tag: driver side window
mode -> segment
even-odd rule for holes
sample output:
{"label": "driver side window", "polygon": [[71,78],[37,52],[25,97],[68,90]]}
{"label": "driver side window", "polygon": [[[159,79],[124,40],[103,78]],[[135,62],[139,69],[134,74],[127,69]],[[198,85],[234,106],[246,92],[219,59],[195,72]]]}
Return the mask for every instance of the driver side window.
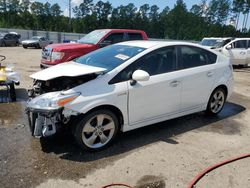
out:
{"label": "driver side window", "polygon": [[239,41],[235,41],[233,44],[233,48],[240,49],[245,49],[247,46],[247,40],[237,40]]}
{"label": "driver side window", "polygon": [[169,72],[175,71],[176,69],[176,50],[174,46],[170,47],[167,47],[156,50],[148,54],[147,54],[138,60],[134,62],[123,70],[109,82],[112,84],[130,80],[132,77],[133,72],[137,70],[143,70],[147,72],[151,76],[152,76]]}

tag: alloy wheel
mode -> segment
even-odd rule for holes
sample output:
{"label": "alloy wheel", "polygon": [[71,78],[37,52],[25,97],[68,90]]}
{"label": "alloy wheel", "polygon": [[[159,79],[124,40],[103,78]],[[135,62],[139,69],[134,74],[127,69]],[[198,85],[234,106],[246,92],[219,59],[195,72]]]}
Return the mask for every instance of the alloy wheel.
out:
{"label": "alloy wheel", "polygon": [[99,114],[94,116],[86,122],[82,131],[82,140],[86,146],[93,149],[100,148],[107,144],[113,137],[115,133],[115,123],[112,117],[106,114]]}
{"label": "alloy wheel", "polygon": [[212,112],[216,114],[217,113],[221,110],[224,104],[225,100],[225,96],[223,92],[224,91],[219,90],[217,91],[213,94],[212,99],[210,104],[210,108]]}

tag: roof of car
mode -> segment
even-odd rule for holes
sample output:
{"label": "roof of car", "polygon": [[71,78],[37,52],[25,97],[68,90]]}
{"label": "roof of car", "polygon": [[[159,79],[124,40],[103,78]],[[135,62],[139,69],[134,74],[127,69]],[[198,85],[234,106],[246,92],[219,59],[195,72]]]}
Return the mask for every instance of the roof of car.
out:
{"label": "roof of car", "polygon": [[96,29],[99,30],[106,31],[111,32],[109,31],[123,32],[145,32],[141,30],[125,29]]}
{"label": "roof of car", "polygon": [[202,40],[206,39],[205,40],[209,39],[218,40],[223,39],[221,40],[231,39],[233,37],[206,37],[202,39]]}
{"label": "roof of car", "polygon": [[119,44],[117,45],[125,45],[139,47],[148,49],[153,47],[156,46],[167,45],[165,46],[170,45],[189,45],[196,46],[200,47],[200,45],[194,43],[182,41],[150,41],[142,40],[138,40],[136,41],[128,41],[120,43],[115,44],[115,45]]}

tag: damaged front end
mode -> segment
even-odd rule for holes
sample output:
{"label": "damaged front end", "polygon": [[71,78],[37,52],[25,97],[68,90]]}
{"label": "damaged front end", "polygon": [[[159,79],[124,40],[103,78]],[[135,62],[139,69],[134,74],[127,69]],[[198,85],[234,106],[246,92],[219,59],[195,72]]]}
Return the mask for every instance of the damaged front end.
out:
{"label": "damaged front end", "polygon": [[71,102],[77,98],[80,94],[81,93],[74,93],[66,94],[62,92],[53,92],[49,93],[46,93],[28,101],[26,108],[26,112],[28,116],[29,123],[31,134],[35,137],[39,138],[42,137],[46,137],[54,135],[58,130],[67,124],[72,116],[77,115],[78,115],[78,113],[64,107],[67,104]]}
{"label": "damaged front end", "polygon": [[98,67],[89,66],[74,62],[66,62],[68,63],[64,63],[57,65],[51,67],[35,73],[29,76],[34,80],[33,85],[33,86],[28,92],[29,98],[33,98],[40,95],[45,93],[59,91],[68,90],[75,87],[85,83],[98,77],[98,75],[102,74],[106,69]]}
{"label": "damaged front end", "polygon": [[94,73],[91,74],[73,77],[64,76],[45,81],[41,80],[35,80],[34,79],[32,88],[28,90],[28,95],[31,99],[32,98],[36,97],[45,93],[59,91],[68,90],[75,87],[85,83],[96,78],[98,75]]}

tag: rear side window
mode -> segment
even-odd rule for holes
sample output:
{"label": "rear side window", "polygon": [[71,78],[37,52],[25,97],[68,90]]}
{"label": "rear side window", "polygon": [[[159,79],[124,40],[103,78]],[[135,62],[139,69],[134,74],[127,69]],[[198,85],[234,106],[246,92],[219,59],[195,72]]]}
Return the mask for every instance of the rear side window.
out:
{"label": "rear side window", "polygon": [[128,36],[129,40],[143,40],[143,38],[141,34],[139,33],[128,33]]}
{"label": "rear side window", "polygon": [[217,55],[211,52],[200,48],[188,46],[180,46],[179,50],[180,56],[179,54],[178,65],[178,69],[184,69],[196,67],[216,63],[217,57]]}
{"label": "rear side window", "polygon": [[105,40],[107,41],[111,41],[111,45],[112,44],[118,43],[123,41],[124,33],[113,33],[109,35]]}
{"label": "rear side window", "polygon": [[236,48],[246,48],[247,46],[247,40],[237,40],[239,41],[235,41],[233,44],[233,47]]}

